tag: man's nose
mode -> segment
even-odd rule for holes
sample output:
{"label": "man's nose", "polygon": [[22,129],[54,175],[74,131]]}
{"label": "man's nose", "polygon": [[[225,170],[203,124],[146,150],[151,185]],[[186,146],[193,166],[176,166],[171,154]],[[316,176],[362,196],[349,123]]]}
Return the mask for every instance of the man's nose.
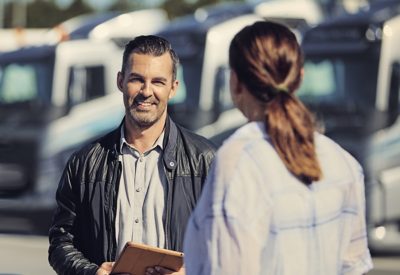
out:
{"label": "man's nose", "polygon": [[152,95],[152,91],[151,86],[150,84],[145,82],[146,83],[143,83],[142,87],[140,93],[141,91],[141,93],[144,97],[148,97]]}

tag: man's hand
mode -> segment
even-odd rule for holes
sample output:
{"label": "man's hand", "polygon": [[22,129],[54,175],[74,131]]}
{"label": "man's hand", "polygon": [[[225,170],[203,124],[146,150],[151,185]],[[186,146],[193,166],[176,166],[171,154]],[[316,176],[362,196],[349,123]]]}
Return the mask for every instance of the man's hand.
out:
{"label": "man's hand", "polygon": [[96,275],[106,275],[110,274],[113,266],[114,262],[105,262],[103,263],[102,263],[98,270],[97,269]]}
{"label": "man's hand", "polygon": [[[111,271],[113,266],[115,262],[104,262],[99,268],[96,273],[96,275],[107,275],[111,274]],[[113,273],[113,275],[131,275],[128,273],[117,273],[119,274]]]}
{"label": "man's hand", "polygon": [[185,275],[185,268],[183,267],[181,267],[181,269],[177,271],[174,271],[163,267],[157,266],[156,266],[152,268],[147,268],[146,273],[145,275]]}

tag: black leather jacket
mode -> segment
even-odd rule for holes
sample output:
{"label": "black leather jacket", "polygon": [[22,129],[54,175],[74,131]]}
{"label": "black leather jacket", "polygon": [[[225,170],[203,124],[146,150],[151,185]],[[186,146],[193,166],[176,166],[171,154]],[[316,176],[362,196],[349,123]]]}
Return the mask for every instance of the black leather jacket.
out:
{"label": "black leather jacket", "polygon": [[[58,274],[95,274],[101,263],[115,260],[116,248],[115,228],[116,202],[121,171],[121,164],[118,160],[120,137],[120,127],[95,142],[90,144],[71,156],[61,178],[56,195],[57,207],[49,233],[49,261],[51,265]],[[178,251],[182,251],[184,235],[188,219],[200,195],[206,177],[215,152],[214,146],[204,138],[194,134],[167,119],[162,160],[168,181],[166,208],[165,230],[166,248]]]}

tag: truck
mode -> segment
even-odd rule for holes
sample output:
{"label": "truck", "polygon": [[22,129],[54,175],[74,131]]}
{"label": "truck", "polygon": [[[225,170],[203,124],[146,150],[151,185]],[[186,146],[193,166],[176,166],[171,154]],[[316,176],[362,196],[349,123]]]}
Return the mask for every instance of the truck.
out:
{"label": "truck", "polygon": [[365,172],[366,208],[369,245],[373,252],[400,252],[400,127],[399,112],[400,74],[400,37],[396,34],[400,33],[400,3],[396,1],[377,1],[354,14],[350,14],[330,19],[311,29],[304,34],[302,45],[305,54],[304,75],[303,83],[298,93],[299,98],[314,112],[325,133],[353,155],[360,163]]}
{"label": "truck", "polygon": [[193,15],[176,19],[157,34],[171,42],[180,59],[180,66],[178,73],[180,85],[176,95],[170,103],[168,109],[171,116],[179,123],[203,136],[211,139],[216,145],[220,145],[227,136],[246,121],[243,115],[234,107],[230,97],[229,84],[229,75],[228,52],[230,42],[235,34],[242,28],[257,21],[268,19],[278,21],[287,25],[292,28],[300,39],[304,31],[322,21],[324,16],[319,6],[314,1],[300,0],[296,1],[280,0],[272,0],[253,4],[247,3],[226,3],[199,8]]}
{"label": "truck", "polygon": [[121,67],[124,42],[140,34],[152,34],[160,30],[169,21],[164,10],[150,9],[121,14],[94,15],[76,20],[60,33],[60,28],[54,29],[45,37],[48,41],[44,45],[27,47],[0,54],[0,231],[18,231],[43,234],[47,232],[55,206],[55,192],[63,169],[71,153],[83,145],[95,139],[118,126],[124,116],[124,109],[121,93],[116,90],[116,76]]}

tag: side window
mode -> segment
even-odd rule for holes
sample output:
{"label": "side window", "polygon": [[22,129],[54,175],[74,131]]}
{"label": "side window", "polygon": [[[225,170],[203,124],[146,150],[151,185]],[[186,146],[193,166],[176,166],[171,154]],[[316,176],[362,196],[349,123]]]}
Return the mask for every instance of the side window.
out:
{"label": "side window", "polygon": [[388,103],[389,113],[390,119],[389,123],[393,123],[396,121],[400,111],[400,95],[399,97],[400,89],[400,65],[397,61],[392,64],[392,70],[390,78],[389,94]]}
{"label": "side window", "polygon": [[69,101],[70,107],[105,95],[105,87],[104,66],[74,66],[76,67],[71,67],[69,75],[68,92]]}
{"label": "side window", "polygon": [[1,87],[0,92],[0,102],[11,103],[17,102],[28,101],[36,98],[38,94],[37,86],[37,81],[34,66],[24,65],[12,64],[6,67],[5,67],[3,73],[0,69],[0,83]]}

